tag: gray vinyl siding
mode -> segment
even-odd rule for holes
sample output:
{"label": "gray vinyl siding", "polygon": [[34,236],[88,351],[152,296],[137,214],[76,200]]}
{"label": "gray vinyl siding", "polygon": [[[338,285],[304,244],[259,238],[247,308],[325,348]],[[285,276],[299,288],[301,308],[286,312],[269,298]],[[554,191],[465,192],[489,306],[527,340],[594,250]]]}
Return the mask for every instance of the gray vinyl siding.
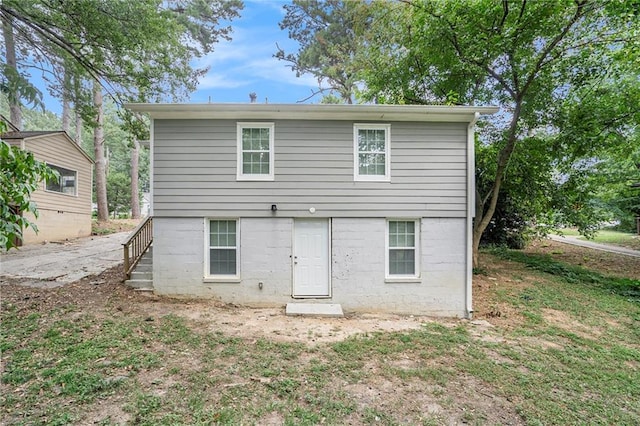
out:
{"label": "gray vinyl siding", "polygon": [[278,210],[275,215],[285,217],[310,217],[309,208],[316,208],[315,217],[466,217],[466,155],[467,123],[437,123],[391,122],[391,182],[355,182],[353,171],[353,121],[323,121],[275,120],[275,181],[236,181],[236,120],[167,120],[155,119],[154,124],[153,160],[154,168],[154,215],[160,217],[273,217],[270,206],[276,203]]}

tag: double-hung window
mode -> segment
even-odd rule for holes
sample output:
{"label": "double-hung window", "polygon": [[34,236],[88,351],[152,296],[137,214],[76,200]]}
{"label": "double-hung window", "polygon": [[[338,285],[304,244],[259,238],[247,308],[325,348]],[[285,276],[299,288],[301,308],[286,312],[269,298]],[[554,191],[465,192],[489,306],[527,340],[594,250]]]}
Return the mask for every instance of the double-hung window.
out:
{"label": "double-hung window", "polygon": [[239,259],[238,220],[209,220],[208,274],[210,277],[227,278],[237,278],[239,275],[238,271]]}
{"label": "double-hung window", "polygon": [[274,180],[274,123],[237,123],[237,180]]}
{"label": "double-hung window", "polygon": [[387,278],[419,278],[419,237],[420,233],[418,220],[387,220],[387,263],[386,261]]}
{"label": "double-hung window", "polygon": [[354,180],[359,181],[390,181],[390,124],[354,124]]}
{"label": "double-hung window", "polygon": [[77,195],[77,172],[72,170],[67,169],[49,164],[47,164],[49,168],[57,172],[57,176],[58,177],[46,180],[46,190],[75,196]]}

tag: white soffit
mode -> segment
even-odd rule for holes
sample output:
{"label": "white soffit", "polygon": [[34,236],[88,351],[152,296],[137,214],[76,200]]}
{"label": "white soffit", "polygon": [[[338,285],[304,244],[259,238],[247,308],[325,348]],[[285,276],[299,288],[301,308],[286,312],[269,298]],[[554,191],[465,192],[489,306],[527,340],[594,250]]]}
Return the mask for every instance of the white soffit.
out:
{"label": "white soffit", "polygon": [[133,103],[124,106],[134,112],[146,113],[153,119],[207,119],[272,120],[276,119],[287,120],[322,120],[407,121],[460,122],[470,122],[474,120],[476,113],[483,114],[495,114],[500,108],[492,106],[444,106],[436,105],[432,106],[410,105],[368,105],[302,104],[237,104],[229,103],[193,104],[157,104]]}

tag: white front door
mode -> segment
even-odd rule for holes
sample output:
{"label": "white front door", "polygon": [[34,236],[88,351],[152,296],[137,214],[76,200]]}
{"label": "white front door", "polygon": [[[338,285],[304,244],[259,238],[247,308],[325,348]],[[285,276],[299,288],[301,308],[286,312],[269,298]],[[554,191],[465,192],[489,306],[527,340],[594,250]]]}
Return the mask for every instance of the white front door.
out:
{"label": "white front door", "polygon": [[330,267],[329,220],[300,220],[296,219],[294,223],[293,277],[293,297],[330,297]]}

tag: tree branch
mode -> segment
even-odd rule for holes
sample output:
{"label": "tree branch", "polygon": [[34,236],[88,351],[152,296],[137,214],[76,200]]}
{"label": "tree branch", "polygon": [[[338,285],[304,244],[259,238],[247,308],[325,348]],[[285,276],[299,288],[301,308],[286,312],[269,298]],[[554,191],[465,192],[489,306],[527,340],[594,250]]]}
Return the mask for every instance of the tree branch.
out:
{"label": "tree branch", "polygon": [[562,30],[541,52],[531,73],[526,80],[520,94],[526,93],[528,89],[535,79],[538,73],[543,67],[545,64],[545,60],[551,52],[566,36],[570,30],[578,21],[583,15],[583,7],[587,4],[587,0],[576,0],[576,10],[569,22]]}

